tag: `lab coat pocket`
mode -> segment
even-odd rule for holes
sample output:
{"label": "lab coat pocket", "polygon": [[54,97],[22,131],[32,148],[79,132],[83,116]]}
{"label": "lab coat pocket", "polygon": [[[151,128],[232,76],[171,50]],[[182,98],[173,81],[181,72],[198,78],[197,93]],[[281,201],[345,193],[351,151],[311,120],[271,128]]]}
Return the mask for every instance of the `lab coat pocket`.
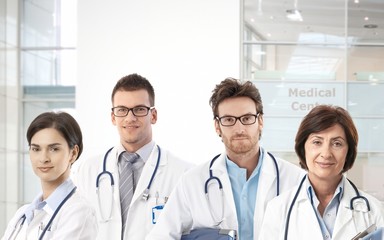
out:
{"label": "lab coat pocket", "polygon": [[44,229],[40,229],[39,238],[40,238],[42,234],[44,234],[43,238],[44,239],[52,239],[54,236],[55,238],[54,234],[57,229],[57,227],[58,226],[54,225],[49,227],[48,228],[45,232],[46,233],[44,233]]}
{"label": "lab coat pocket", "polygon": [[148,200],[147,207],[147,211],[146,215],[149,216],[148,222],[149,220],[151,227],[151,228],[156,224],[159,217],[162,212],[163,209],[167,200],[167,197],[163,197],[159,194],[157,194],[154,196],[149,198]]}

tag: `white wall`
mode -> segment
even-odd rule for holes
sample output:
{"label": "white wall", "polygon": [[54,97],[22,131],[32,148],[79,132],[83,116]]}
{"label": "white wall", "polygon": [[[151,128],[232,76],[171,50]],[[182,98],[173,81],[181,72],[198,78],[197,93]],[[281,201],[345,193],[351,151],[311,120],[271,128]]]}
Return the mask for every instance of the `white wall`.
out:
{"label": "white wall", "polygon": [[240,21],[239,1],[229,0],[166,0],[162,1],[154,0],[114,0],[110,1],[90,0],[80,0],[78,4],[78,81],[76,97],[77,118],[83,130],[85,148],[82,158],[105,151],[119,141],[117,131],[110,121],[111,92],[116,81],[126,74],[138,73],[150,80],[155,89],[158,114],[158,121],[154,126],[154,138],[160,146],[167,148],[188,161],[199,163],[208,161],[217,153],[222,151],[223,147],[214,130],[211,110],[208,102],[211,92],[217,83],[227,77],[239,77]]}

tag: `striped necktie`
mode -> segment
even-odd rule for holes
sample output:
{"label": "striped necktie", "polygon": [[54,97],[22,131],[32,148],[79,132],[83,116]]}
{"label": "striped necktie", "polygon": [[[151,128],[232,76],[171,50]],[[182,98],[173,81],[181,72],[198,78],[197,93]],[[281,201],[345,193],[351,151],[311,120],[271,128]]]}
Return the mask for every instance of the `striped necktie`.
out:
{"label": "striped necktie", "polygon": [[120,197],[121,210],[122,224],[122,239],[123,239],[129,207],[134,193],[134,176],[137,163],[143,162],[138,154],[134,153],[122,152],[119,162],[119,167],[120,179],[119,183]]}

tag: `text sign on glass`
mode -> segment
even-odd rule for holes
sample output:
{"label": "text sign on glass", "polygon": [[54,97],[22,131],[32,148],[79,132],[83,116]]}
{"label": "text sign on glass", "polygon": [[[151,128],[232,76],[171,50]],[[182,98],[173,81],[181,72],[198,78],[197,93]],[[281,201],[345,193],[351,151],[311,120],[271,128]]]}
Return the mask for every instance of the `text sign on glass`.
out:
{"label": "text sign on glass", "polygon": [[254,83],[259,90],[262,97],[263,103],[265,109],[264,112],[268,115],[304,115],[310,111],[314,107],[321,104],[330,104],[344,107],[345,93],[345,84],[341,83],[305,83],[301,82],[297,83],[293,82],[285,83],[267,82],[255,81]]}

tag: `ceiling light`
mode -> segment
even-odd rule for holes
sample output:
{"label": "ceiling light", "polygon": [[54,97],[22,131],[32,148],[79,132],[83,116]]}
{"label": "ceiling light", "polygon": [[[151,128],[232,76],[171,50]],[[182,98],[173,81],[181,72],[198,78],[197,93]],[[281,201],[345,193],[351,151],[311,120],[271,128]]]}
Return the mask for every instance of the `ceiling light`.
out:
{"label": "ceiling light", "polygon": [[296,9],[289,9],[287,10],[286,11],[286,18],[287,16],[288,20],[293,21],[303,21],[302,14],[301,16],[301,11]]}

